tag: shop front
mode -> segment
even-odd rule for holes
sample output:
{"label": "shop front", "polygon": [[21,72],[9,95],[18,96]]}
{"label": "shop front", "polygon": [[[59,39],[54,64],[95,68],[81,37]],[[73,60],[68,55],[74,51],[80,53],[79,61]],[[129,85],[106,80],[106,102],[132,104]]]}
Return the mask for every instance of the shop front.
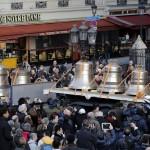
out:
{"label": "shop front", "polygon": [[[20,64],[26,55],[30,64],[40,65],[41,64],[46,65],[50,65],[56,59],[59,63],[64,62],[77,61],[80,57],[80,47],[77,46],[76,50],[72,48],[69,39],[69,33],[71,28],[75,23],[78,27],[83,20],[79,20],[48,23],[33,23],[34,21],[37,22],[38,17],[39,15],[33,15],[23,16],[25,15],[19,16],[15,15],[14,19],[6,17],[0,20],[3,21],[0,26],[0,40],[2,44],[0,55],[1,59],[8,58],[16,58],[16,64]],[[114,56],[119,56],[120,52],[125,44],[123,43],[123,39],[128,33],[129,37],[128,43],[132,40],[133,42],[140,30],[141,25],[143,25],[143,30],[147,31],[149,27],[150,23],[149,15],[144,15],[143,23],[139,21],[142,16],[134,15],[129,16],[120,16],[112,17],[110,16],[106,18],[101,19],[97,21],[97,26],[98,32],[97,36],[96,47],[97,55],[101,55],[101,53],[105,53],[105,45],[106,41],[109,41],[112,47],[112,51]],[[22,21],[22,23],[26,22],[26,24],[11,25],[6,25],[7,21],[12,22]],[[147,32],[145,37],[149,37],[148,32]],[[129,43],[128,45],[128,49],[130,48]],[[2,24],[5,23],[5,26]],[[125,54],[120,54],[123,55]]]}

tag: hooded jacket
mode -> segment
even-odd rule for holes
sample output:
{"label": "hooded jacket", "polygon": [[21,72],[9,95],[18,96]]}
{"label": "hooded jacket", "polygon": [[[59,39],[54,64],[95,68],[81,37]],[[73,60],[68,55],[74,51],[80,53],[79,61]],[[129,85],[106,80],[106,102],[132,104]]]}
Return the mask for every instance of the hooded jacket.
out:
{"label": "hooded jacket", "polygon": [[29,146],[31,150],[38,150],[37,144],[36,141],[35,141],[31,139],[28,141]]}

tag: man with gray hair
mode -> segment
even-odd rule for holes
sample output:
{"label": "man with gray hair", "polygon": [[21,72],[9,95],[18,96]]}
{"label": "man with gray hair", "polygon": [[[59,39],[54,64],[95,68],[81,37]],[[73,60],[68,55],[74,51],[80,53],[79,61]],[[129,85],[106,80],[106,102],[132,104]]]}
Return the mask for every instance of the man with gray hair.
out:
{"label": "man with gray hair", "polygon": [[31,150],[38,150],[38,147],[36,142],[37,140],[37,134],[35,133],[31,133],[30,136],[30,138],[28,142],[29,146]]}

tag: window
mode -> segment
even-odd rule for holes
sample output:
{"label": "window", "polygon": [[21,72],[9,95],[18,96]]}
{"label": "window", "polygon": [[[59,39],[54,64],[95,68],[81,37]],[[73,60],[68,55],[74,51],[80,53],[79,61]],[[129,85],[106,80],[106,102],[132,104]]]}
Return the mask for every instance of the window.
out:
{"label": "window", "polygon": [[85,5],[91,5],[93,0],[85,0]]}
{"label": "window", "polygon": [[127,5],[127,0],[117,0],[117,5]]}
{"label": "window", "polygon": [[69,5],[69,0],[58,0],[58,6],[61,7],[68,7]]}
{"label": "window", "polygon": [[11,8],[12,10],[23,9],[23,2],[14,2],[16,3],[11,3]]}
{"label": "window", "polygon": [[148,4],[148,0],[139,0],[139,4]]}
{"label": "window", "polygon": [[37,1],[36,4],[36,8],[47,8],[47,1]]}

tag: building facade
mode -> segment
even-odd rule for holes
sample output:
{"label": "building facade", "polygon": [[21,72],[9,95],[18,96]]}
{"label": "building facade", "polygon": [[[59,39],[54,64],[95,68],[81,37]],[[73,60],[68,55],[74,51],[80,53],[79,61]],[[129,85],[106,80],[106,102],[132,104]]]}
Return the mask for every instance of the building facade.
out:
{"label": "building facade", "polygon": [[[92,12],[91,7],[93,0],[1,0],[0,11],[0,49],[8,50],[8,54],[14,50],[22,56],[27,54],[30,62],[36,63],[40,60],[43,62],[50,61],[57,58],[59,59],[68,58],[69,53],[68,48],[70,47],[69,42],[69,31],[74,23],[79,26],[82,21],[87,21],[86,18],[92,16]],[[137,21],[139,13],[137,8],[138,8],[140,0],[95,0],[95,4],[97,5],[97,10],[96,15],[100,16],[100,20],[98,20],[97,25],[98,29],[97,40],[97,46],[100,51],[104,50],[104,45],[105,41],[110,41],[114,44],[112,49],[119,49],[115,47],[118,42],[117,40],[119,36],[123,36],[127,33],[138,33],[139,29],[141,25],[141,21],[139,21],[137,26]],[[150,24],[148,21],[149,16],[148,15],[144,16],[139,16],[144,19],[142,22],[145,28],[144,32],[150,40],[149,31],[148,25]],[[123,17],[119,18],[111,17],[111,15],[129,15],[127,14],[133,15],[130,17]],[[145,5],[147,12],[150,4],[150,0],[145,0]],[[124,30],[125,27],[125,31],[120,35],[120,31]],[[145,19],[147,22],[143,23]],[[20,61],[23,60],[21,56]],[[133,30],[136,29],[136,31]]]}
{"label": "building facade", "polygon": [[[6,24],[22,24],[35,23],[52,22],[69,20],[82,19],[89,16],[92,16],[91,5],[93,1],[94,0],[1,0],[0,11],[0,23],[1,25]],[[109,14],[113,15],[124,14],[133,14],[138,13],[138,7],[141,0],[95,0],[95,2],[97,6],[97,15],[102,16],[106,16]],[[146,11],[149,11],[150,4],[150,0],[144,0],[145,8],[146,6]]]}
{"label": "building facade", "polygon": [[[0,23],[2,24],[25,23],[33,22],[37,23],[48,22],[52,22],[66,20],[70,20],[75,19],[84,18],[88,16],[92,16],[91,6],[92,0],[1,0],[0,11]],[[96,0],[96,5],[98,6],[97,13],[104,16],[107,12],[105,10],[105,0]],[[18,15],[22,15],[23,16],[19,16],[20,18],[18,19]]]}
{"label": "building facade", "polygon": [[106,4],[107,6],[107,10],[110,12],[108,13],[112,15],[129,14],[134,14],[139,13],[138,8],[140,3],[142,2],[145,6],[145,12],[148,12],[150,7],[150,0],[107,0]]}

